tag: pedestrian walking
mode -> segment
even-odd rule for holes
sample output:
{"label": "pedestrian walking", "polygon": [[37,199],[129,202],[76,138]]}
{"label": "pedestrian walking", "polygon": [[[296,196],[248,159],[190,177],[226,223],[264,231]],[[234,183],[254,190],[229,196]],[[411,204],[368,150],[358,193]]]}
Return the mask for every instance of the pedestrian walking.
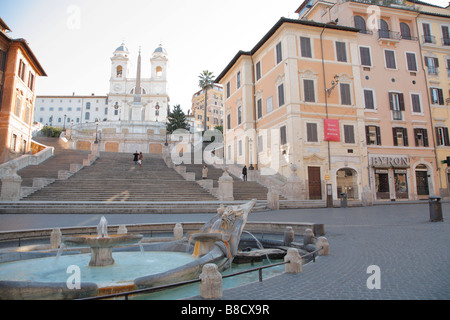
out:
{"label": "pedestrian walking", "polygon": [[208,173],[208,169],[206,165],[204,165],[202,171],[202,178],[203,180],[207,179]]}
{"label": "pedestrian walking", "polygon": [[141,151],[138,158],[138,161],[139,167],[142,167],[143,155],[143,154]]}
{"label": "pedestrian walking", "polygon": [[133,160],[135,163],[135,165],[138,165],[139,158],[139,154],[137,150],[133,155],[134,156]]}
{"label": "pedestrian walking", "polygon": [[247,168],[245,164],[244,167],[242,171],[243,180],[246,181],[247,181]]}

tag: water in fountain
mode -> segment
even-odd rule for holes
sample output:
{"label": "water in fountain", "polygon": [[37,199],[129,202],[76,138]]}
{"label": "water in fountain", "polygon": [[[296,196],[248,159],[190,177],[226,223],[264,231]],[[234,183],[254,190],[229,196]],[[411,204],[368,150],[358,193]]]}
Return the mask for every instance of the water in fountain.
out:
{"label": "water in fountain", "polygon": [[[243,230],[245,231],[242,232],[245,233],[249,235],[255,240],[257,245],[259,249],[264,250],[265,250],[265,249],[262,244],[253,234],[248,231]],[[265,255],[269,263],[270,265],[271,263],[271,262],[267,253],[265,253]]]}

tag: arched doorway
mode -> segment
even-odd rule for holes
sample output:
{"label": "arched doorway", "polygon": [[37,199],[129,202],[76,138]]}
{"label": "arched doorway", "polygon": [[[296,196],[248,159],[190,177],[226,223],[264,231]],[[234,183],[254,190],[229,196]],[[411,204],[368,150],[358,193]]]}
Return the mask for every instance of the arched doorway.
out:
{"label": "arched doorway", "polygon": [[359,199],[358,184],[358,176],[357,172],[353,169],[349,168],[344,168],[337,171],[336,176],[337,194],[339,198],[341,193],[346,193],[349,200],[355,200]]}

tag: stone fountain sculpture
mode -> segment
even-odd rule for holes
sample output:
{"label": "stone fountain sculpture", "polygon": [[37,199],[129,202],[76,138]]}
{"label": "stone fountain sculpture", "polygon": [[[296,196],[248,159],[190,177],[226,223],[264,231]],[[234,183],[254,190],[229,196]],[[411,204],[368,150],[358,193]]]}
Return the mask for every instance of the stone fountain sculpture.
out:
{"label": "stone fountain sculpture", "polygon": [[130,245],[139,243],[143,237],[142,235],[135,235],[125,234],[108,236],[108,224],[106,218],[102,217],[98,226],[97,227],[97,236],[88,236],[88,235],[68,237],[62,240],[64,247],[85,247],[87,246],[91,248],[91,258],[89,266],[94,267],[99,267],[113,265],[115,262],[112,255],[112,248],[124,245]]}

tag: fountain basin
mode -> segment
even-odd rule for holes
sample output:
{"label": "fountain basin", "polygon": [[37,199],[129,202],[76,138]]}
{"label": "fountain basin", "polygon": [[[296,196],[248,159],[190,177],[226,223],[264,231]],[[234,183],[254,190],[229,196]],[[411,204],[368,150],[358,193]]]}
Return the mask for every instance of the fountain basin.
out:
{"label": "fountain basin", "polygon": [[101,267],[113,265],[115,262],[112,255],[112,248],[115,247],[125,245],[131,245],[139,243],[143,237],[142,235],[125,235],[115,235],[102,237],[96,236],[76,236],[63,238],[63,243],[65,247],[91,247],[91,259],[88,266],[95,267]]}

